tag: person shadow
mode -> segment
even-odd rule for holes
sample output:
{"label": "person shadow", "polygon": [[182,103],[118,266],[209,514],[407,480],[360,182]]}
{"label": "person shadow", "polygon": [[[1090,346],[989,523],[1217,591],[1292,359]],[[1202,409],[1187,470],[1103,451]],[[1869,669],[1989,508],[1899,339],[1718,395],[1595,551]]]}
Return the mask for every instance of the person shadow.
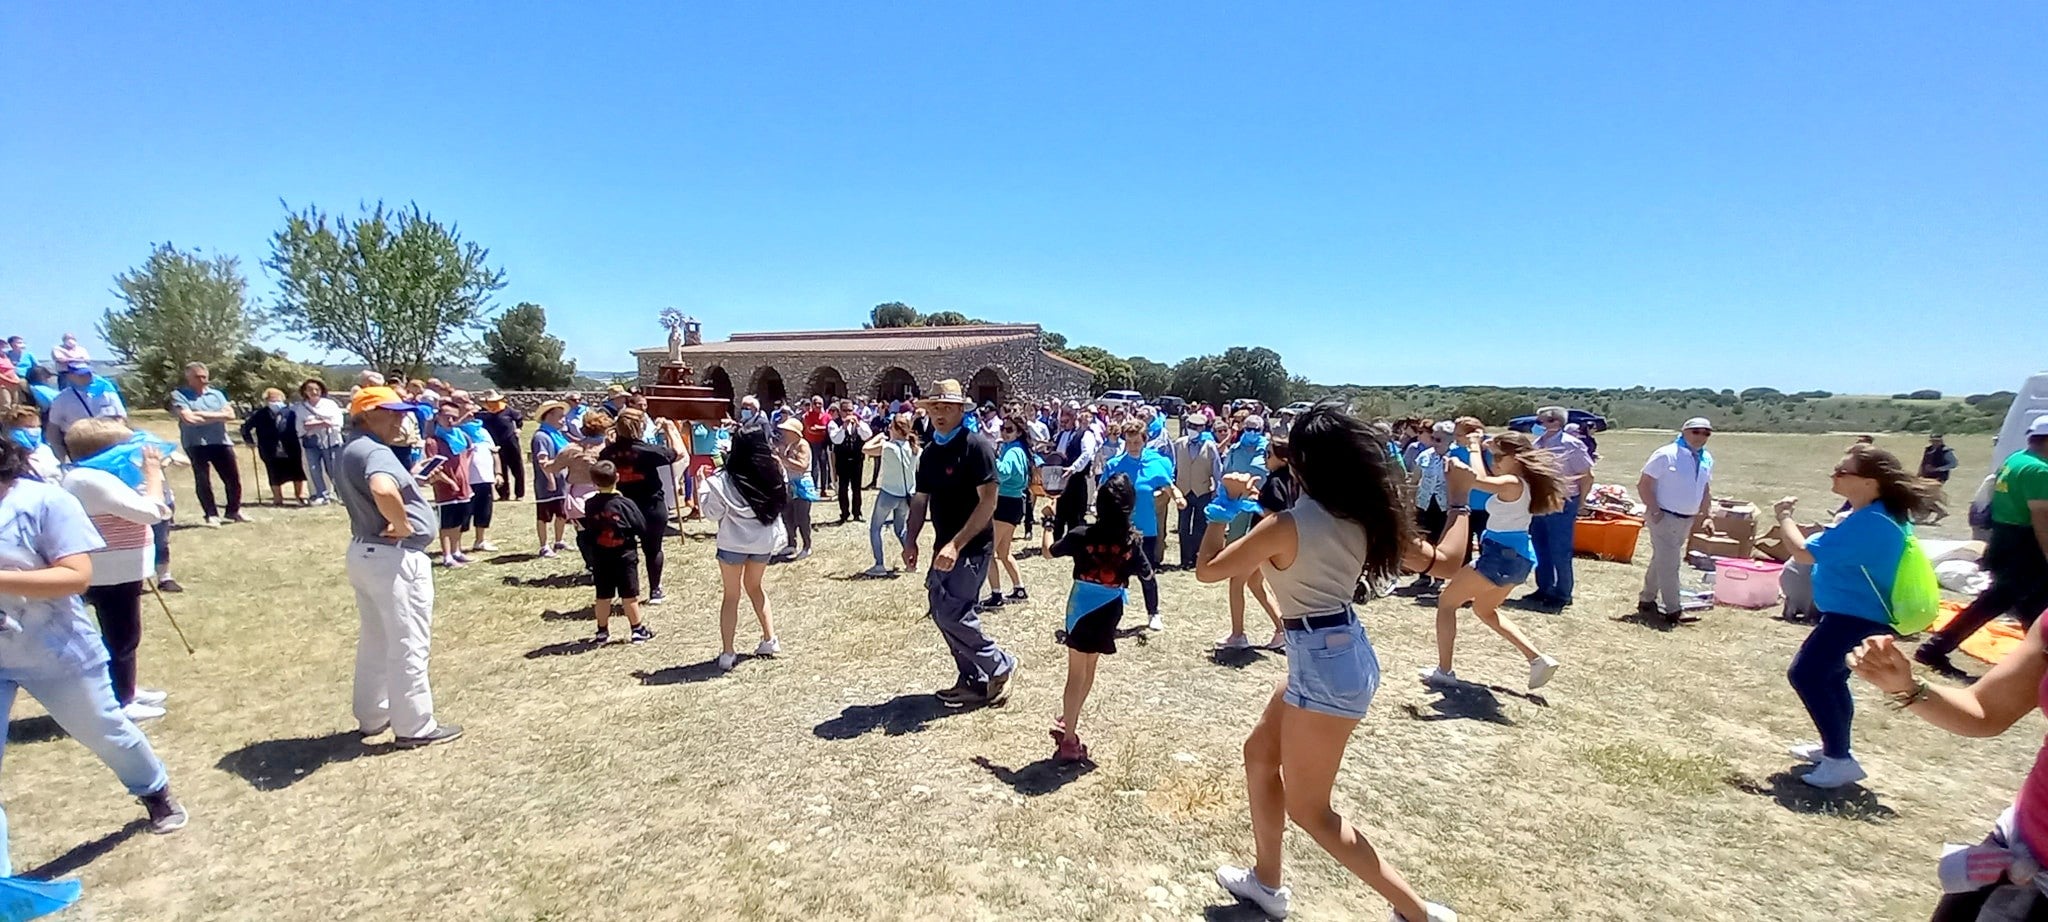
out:
{"label": "person shadow", "polygon": [[[637,670],[629,674],[644,686],[656,686],[699,683],[723,677],[729,672],[718,668],[715,657],[698,663],[667,667],[653,671]],[[753,654],[739,653],[735,666],[756,658]]]}
{"label": "person shadow", "polygon": [[599,649],[599,645],[585,637],[571,640],[548,644],[529,651],[522,656],[526,659],[531,660],[555,656],[576,655],[593,651]]}
{"label": "person shadow", "polygon": [[[1414,703],[1403,704],[1403,709],[1411,719],[1425,722],[1463,719],[1480,721],[1503,726],[1515,726],[1515,721],[1504,713],[1495,687],[1467,683],[1458,685],[1432,688],[1440,695],[1427,703],[1430,710],[1426,712]],[[1503,689],[1498,690],[1544,704],[1537,696],[1525,696]]]}
{"label": "person shadow", "polygon": [[1819,788],[1806,784],[1798,774],[1811,768],[1803,766],[1775,773],[1761,781],[1739,773],[1730,775],[1726,780],[1731,787],[1743,793],[1769,798],[1783,808],[1796,813],[1831,816],[1871,823],[1887,822],[1900,816],[1896,810],[1881,802],[1877,794],[1858,782],[1832,789]]}
{"label": "person shadow", "polygon": [[528,552],[503,552],[485,559],[486,564],[497,565],[503,565],[523,563],[541,559],[539,554]]}
{"label": "person shadow", "polygon": [[303,780],[327,765],[348,762],[364,756],[395,750],[392,746],[375,746],[364,743],[360,735],[351,730],[314,737],[286,738],[256,742],[222,755],[215,768],[242,778],[259,791],[279,791]]}
{"label": "person shadow", "polygon": [[595,621],[594,606],[587,605],[583,608],[567,611],[561,611],[553,609],[545,609],[540,616],[542,621]]}
{"label": "person shadow", "polygon": [[1092,759],[1074,762],[1064,762],[1051,757],[1043,758],[1013,770],[997,764],[985,756],[977,756],[972,761],[987,771],[999,781],[1011,787],[1020,794],[1027,796],[1038,796],[1055,792],[1070,783],[1096,770],[1097,766]]}
{"label": "person shadow", "polygon": [[135,836],[147,828],[148,822],[143,819],[135,819],[115,830],[76,846],[40,865],[20,872],[22,878],[38,881],[52,881],[74,874]]}
{"label": "person shadow", "polygon": [[570,588],[593,585],[593,577],[587,572],[578,571],[526,578],[511,576],[503,577],[501,581],[506,586],[529,588]]}
{"label": "person shadow", "polygon": [[1630,624],[1662,633],[1670,633],[1679,626],[1660,614],[1653,615],[1640,612],[1631,612],[1611,619],[1618,623]]}
{"label": "person shadow", "polygon": [[875,705],[851,705],[843,709],[839,716],[815,725],[813,732],[818,738],[829,740],[850,740],[879,729],[887,736],[897,736],[923,731],[930,723],[970,709],[951,707],[931,692],[900,695]]}
{"label": "person shadow", "polygon": [[6,738],[8,742],[17,744],[50,742],[65,738],[69,735],[48,714],[9,721]]}
{"label": "person shadow", "polygon": [[1214,904],[1204,908],[1203,915],[1205,922],[1268,922],[1269,918],[1263,911],[1248,903],[1242,902],[1229,902],[1231,903]]}
{"label": "person shadow", "polygon": [[1233,669],[1243,669],[1266,660],[1268,651],[1257,647],[1246,647],[1242,648],[1213,648],[1210,653],[1210,658],[1215,664]]}

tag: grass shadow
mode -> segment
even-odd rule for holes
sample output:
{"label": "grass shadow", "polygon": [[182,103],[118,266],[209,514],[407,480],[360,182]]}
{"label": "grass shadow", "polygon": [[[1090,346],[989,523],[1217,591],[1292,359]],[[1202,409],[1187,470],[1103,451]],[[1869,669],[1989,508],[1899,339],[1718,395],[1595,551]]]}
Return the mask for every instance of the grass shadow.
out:
{"label": "grass shadow", "polygon": [[1732,774],[1726,779],[1729,785],[1740,792],[1769,798],[1782,807],[1796,813],[1831,816],[1870,823],[1884,822],[1897,818],[1898,812],[1880,801],[1876,793],[1857,783],[1834,789],[1816,788],[1801,781],[1796,770],[1777,772],[1761,782],[1742,774]]}
{"label": "grass shadow", "polygon": [[524,659],[532,660],[554,656],[573,655],[594,651],[600,647],[588,638],[579,638],[571,640],[548,644],[534,649],[522,655]]}
{"label": "grass shadow", "polygon": [[[655,686],[704,682],[725,676],[729,671],[718,668],[715,658],[692,664],[668,667],[650,672],[642,670],[637,670],[629,674],[644,686]],[[737,655],[737,662],[742,663],[757,657],[743,653]]]}
{"label": "grass shadow", "polygon": [[1031,546],[1013,553],[1013,559],[1018,561],[1033,559],[1044,556],[1044,551],[1041,547]]}
{"label": "grass shadow", "polygon": [[20,873],[23,878],[39,881],[52,881],[75,873],[106,854],[147,828],[148,822],[142,819],[136,819],[115,830],[90,841],[77,845],[47,862]]}
{"label": "grass shadow", "polygon": [[852,705],[843,709],[839,716],[818,724],[813,731],[818,738],[830,740],[844,740],[853,739],[879,729],[888,737],[923,731],[931,722],[969,710],[950,706],[932,693],[902,694],[877,705]]}
{"label": "grass shadow", "polygon": [[10,721],[7,728],[7,741],[11,743],[35,743],[55,741],[69,736],[48,714]]}
{"label": "grass shadow", "polygon": [[502,583],[507,586],[530,588],[567,588],[594,585],[592,576],[587,572],[578,571],[569,573],[555,574],[538,577],[521,578],[514,576],[502,577]]}
{"label": "grass shadow", "polygon": [[1210,653],[1210,660],[1218,665],[1234,669],[1243,669],[1266,660],[1269,651],[1256,647],[1247,647],[1243,648],[1213,648]]}
{"label": "grass shadow", "polygon": [[1093,761],[1065,762],[1050,757],[1031,762],[1017,769],[1011,769],[994,763],[986,757],[977,756],[972,761],[986,770],[998,780],[1025,796],[1037,796],[1055,792],[1066,785],[1094,771],[1097,767]]}
{"label": "grass shadow", "polygon": [[560,611],[552,609],[544,610],[540,616],[543,621],[595,621],[594,605],[588,605],[582,608],[568,611]]}
{"label": "grass shadow", "polygon": [[1491,687],[1471,684],[1463,684],[1455,686],[1431,687],[1441,695],[1427,703],[1434,713],[1426,713],[1415,704],[1404,704],[1404,709],[1412,719],[1424,722],[1463,719],[1476,720],[1503,726],[1514,726],[1515,722],[1502,711],[1501,703]]}
{"label": "grass shadow", "polygon": [[251,744],[223,755],[214,767],[240,777],[260,791],[282,790],[304,779],[326,765],[346,762],[384,750],[365,745],[359,735],[351,730],[315,737],[272,739]]}

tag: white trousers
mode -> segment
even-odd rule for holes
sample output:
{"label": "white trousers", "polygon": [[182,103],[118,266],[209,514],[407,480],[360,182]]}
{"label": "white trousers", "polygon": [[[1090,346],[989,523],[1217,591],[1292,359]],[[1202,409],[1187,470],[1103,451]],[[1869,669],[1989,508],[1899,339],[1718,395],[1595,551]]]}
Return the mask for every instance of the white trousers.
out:
{"label": "white trousers", "polygon": [[428,672],[434,599],[433,566],[424,552],[387,545],[356,542],[349,546],[346,568],[355,595],[361,621],[354,680],[353,710],[360,729],[377,732],[388,724],[397,737],[422,737],[436,730]]}
{"label": "white trousers", "polygon": [[1651,556],[1639,598],[1639,602],[1656,604],[1664,615],[1677,615],[1681,610],[1681,567],[1685,560],[1687,543],[1694,526],[1694,518],[1665,514],[1660,521],[1647,523],[1651,539]]}

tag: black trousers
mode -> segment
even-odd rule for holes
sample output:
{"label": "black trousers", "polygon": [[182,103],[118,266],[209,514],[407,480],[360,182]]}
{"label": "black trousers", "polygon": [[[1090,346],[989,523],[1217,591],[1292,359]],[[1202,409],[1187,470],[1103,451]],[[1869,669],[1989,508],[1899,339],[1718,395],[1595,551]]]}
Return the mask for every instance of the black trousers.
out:
{"label": "black trousers", "polygon": [[1944,654],[1951,652],[1964,640],[1995,618],[2010,612],[2029,628],[2048,605],[2048,561],[2031,526],[1994,523],[1981,563],[1991,578],[1991,585],[1963,610],[1944,628],[1920,647]]}
{"label": "black trousers", "polygon": [[502,469],[495,486],[497,501],[523,500],[526,492],[526,476],[523,455],[514,441],[496,441],[499,451],[499,464]]}
{"label": "black trousers", "polygon": [[840,489],[837,496],[840,520],[861,519],[863,515],[861,473],[857,463],[853,466],[840,465],[837,472],[840,483]]}
{"label": "black trousers", "polygon": [[100,626],[100,632],[109,657],[108,668],[117,702],[124,706],[132,702],[135,696],[137,667],[136,662],[142,628],[140,602],[144,589],[141,581],[89,587],[83,596],[93,608]]}
{"label": "black trousers", "polygon": [[220,514],[213,490],[213,474],[217,472],[222,482],[226,498],[226,515],[232,517],[240,514],[242,503],[241,475],[233,445],[209,445],[186,448],[187,455],[192,461],[196,490],[204,515],[210,519]]}
{"label": "black trousers", "polygon": [[666,534],[669,511],[658,503],[638,505],[646,525],[639,537],[640,555],[645,563],[648,580],[646,590],[650,595],[662,586],[662,578],[665,566],[663,543]]}
{"label": "black trousers", "polygon": [[1088,473],[1084,470],[1070,475],[1063,491],[1055,503],[1054,520],[1052,528],[1052,537],[1056,542],[1069,531],[1083,525],[1088,511]]}

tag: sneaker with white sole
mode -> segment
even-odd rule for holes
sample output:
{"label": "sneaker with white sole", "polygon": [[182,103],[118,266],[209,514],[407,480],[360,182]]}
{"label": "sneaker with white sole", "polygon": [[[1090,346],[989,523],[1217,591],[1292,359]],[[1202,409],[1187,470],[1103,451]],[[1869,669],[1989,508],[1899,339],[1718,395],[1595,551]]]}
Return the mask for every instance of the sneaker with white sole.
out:
{"label": "sneaker with white sole", "polygon": [[167,714],[167,710],[160,706],[144,704],[137,700],[122,707],[122,713],[132,722],[141,722],[161,718]]}
{"label": "sneaker with white sole", "polygon": [[1216,642],[1215,648],[1219,650],[1242,650],[1251,648],[1251,644],[1247,635],[1239,633],[1229,635]]}
{"label": "sneaker with white sole", "polygon": [[487,541],[475,543],[471,548],[471,551],[480,553],[495,552],[499,549],[493,542]]}
{"label": "sneaker with white sole", "polygon": [[1275,888],[1267,888],[1250,869],[1233,866],[1222,866],[1216,872],[1215,877],[1221,887],[1241,901],[1250,903],[1274,919],[1285,919],[1291,910],[1291,889],[1285,885]]}
{"label": "sneaker with white sole", "polygon": [[861,576],[872,579],[885,578],[891,575],[891,571],[885,566],[878,564],[862,572]]}
{"label": "sneaker with white sole", "polygon": [[1532,690],[1540,688],[1549,682],[1561,665],[1557,660],[1547,655],[1542,655],[1529,662],[1530,671],[1528,687]]}
{"label": "sneaker with white sole", "polygon": [[[1458,916],[1456,912],[1442,905],[1425,901],[1424,904],[1426,915],[1425,919],[1417,922],[1457,922]],[[1390,913],[1390,922],[1410,922],[1397,912]]]}
{"label": "sneaker with white sole", "polygon": [[1453,671],[1445,671],[1433,666],[1419,671],[1421,681],[1426,685],[1437,687],[1455,687],[1464,684]]}
{"label": "sneaker with white sole", "polygon": [[1826,789],[1836,788],[1863,780],[1867,777],[1866,772],[1852,756],[1843,758],[1822,758],[1813,771],[1801,776],[1801,780],[1814,787]]}
{"label": "sneaker with white sole", "polygon": [[537,556],[541,558],[553,558],[557,556],[557,553],[553,547],[548,545],[543,545],[540,549]]}
{"label": "sneaker with white sole", "polygon": [[134,702],[156,707],[163,707],[168,698],[168,693],[162,690],[137,688],[132,698]]}
{"label": "sneaker with white sole", "polygon": [[1151,632],[1163,632],[1165,629],[1163,618],[1159,613],[1154,613],[1150,615],[1147,628]]}
{"label": "sneaker with white sole", "polygon": [[643,604],[652,606],[661,605],[666,601],[666,594],[662,589],[657,587],[650,594]]}
{"label": "sneaker with white sole", "polygon": [[731,652],[722,652],[716,656],[716,664],[718,669],[722,671],[730,671],[735,667],[737,660],[736,654]]}
{"label": "sneaker with white sole", "polygon": [[1284,652],[1286,648],[1286,635],[1284,630],[1276,630],[1264,649],[1275,651]]}
{"label": "sneaker with white sole", "polygon": [[[1824,749],[1822,744],[1815,742],[1796,744],[1788,748],[1788,753],[1794,758],[1804,762],[1817,764],[1825,758]],[[138,692],[138,701],[140,696]]]}
{"label": "sneaker with white sole", "polygon": [[753,654],[758,657],[772,657],[778,655],[782,651],[778,638],[769,638],[760,641]]}

